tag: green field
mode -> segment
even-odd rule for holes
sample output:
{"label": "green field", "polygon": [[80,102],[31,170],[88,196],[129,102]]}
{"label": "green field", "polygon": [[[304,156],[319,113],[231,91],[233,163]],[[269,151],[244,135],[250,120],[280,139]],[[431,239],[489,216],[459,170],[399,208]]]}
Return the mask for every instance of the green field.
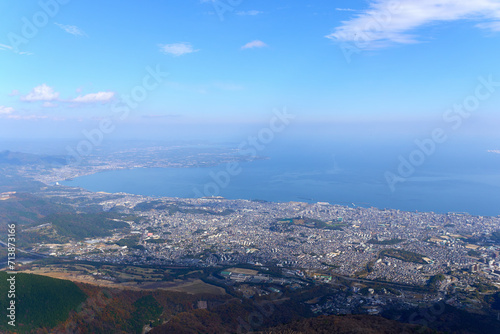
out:
{"label": "green field", "polygon": [[394,258],[407,262],[409,262],[421,264],[427,264],[427,262],[422,258],[426,256],[416,253],[399,249],[384,249],[379,253],[379,257],[385,256],[388,257]]}

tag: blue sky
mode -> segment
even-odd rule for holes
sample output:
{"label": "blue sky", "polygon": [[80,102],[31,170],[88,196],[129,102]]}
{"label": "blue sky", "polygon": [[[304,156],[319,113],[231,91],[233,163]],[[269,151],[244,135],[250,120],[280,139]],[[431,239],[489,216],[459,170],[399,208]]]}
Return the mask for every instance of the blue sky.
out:
{"label": "blue sky", "polygon": [[[479,77],[490,77],[500,83],[500,0],[404,0],[334,1],[280,0],[272,1],[248,0],[106,1],[48,0],[25,2],[7,0],[0,3],[0,137],[79,136],[82,129],[94,126],[103,118],[117,117],[112,108],[123,101],[123,97],[142,85],[149,68],[169,72],[126,117],[115,122],[135,137],[161,134],[165,128],[198,130],[206,126],[237,129],[234,124],[259,124],[268,120],[274,108],[287,107],[310,132],[320,129],[327,132],[329,124],[362,124],[352,127],[361,132],[377,127],[383,131],[402,131],[419,129],[423,134],[438,125],[447,109],[474,93]],[[498,133],[500,88],[483,102],[461,132],[494,136]]]}

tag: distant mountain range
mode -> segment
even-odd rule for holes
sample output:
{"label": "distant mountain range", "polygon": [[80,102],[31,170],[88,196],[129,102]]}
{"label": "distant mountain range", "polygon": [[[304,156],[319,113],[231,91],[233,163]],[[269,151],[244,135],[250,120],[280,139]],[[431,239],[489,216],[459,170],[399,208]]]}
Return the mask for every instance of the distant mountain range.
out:
{"label": "distant mountain range", "polygon": [[61,156],[47,155],[41,155],[8,151],[10,150],[0,151],[0,164],[16,165],[20,166],[25,165],[66,165],[67,163],[66,158]]}

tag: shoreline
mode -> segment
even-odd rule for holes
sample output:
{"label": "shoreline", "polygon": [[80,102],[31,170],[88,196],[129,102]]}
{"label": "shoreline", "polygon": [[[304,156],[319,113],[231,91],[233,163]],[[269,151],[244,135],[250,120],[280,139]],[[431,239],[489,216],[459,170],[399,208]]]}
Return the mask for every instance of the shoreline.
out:
{"label": "shoreline", "polygon": [[299,203],[310,205],[319,204],[339,206],[348,208],[375,209],[381,211],[396,211],[410,213],[429,213],[441,215],[462,215],[474,217],[481,217],[500,218],[500,214],[496,215],[472,214],[467,212],[451,211],[446,212],[442,211],[411,210],[407,210],[389,207],[383,208],[375,206],[363,206],[352,203],[350,205],[345,202],[333,203],[334,202],[318,201],[304,202],[299,200],[295,201],[282,201],[258,199],[240,198],[227,198],[222,196],[190,197],[186,197],[162,195],[148,195],[125,192],[96,191],[78,186],[61,185],[58,186],[73,189],[77,189],[97,194],[101,193],[109,195],[121,195],[145,197],[149,198],[165,200],[177,199],[180,200],[218,200],[222,201],[226,200],[231,201],[267,202],[276,204]]}

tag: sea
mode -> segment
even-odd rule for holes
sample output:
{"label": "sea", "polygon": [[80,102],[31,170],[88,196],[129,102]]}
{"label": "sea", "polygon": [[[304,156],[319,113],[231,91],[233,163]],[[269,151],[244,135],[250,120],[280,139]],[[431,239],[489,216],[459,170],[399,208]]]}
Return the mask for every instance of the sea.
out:
{"label": "sea", "polygon": [[296,140],[277,141],[260,147],[257,154],[264,159],[205,167],[175,168],[143,168],[106,171],[61,182],[65,185],[84,188],[92,191],[119,192],[157,197],[171,197],[188,198],[208,196],[221,196],[228,199],[242,199],[281,202],[295,201],[312,203],[321,202],[351,206],[369,207],[442,213],[455,212],[486,216],[500,216],[500,154],[492,152],[495,146],[486,141],[452,141],[442,144],[419,146],[411,141],[399,142],[391,139],[369,140],[353,140],[348,141]]}

